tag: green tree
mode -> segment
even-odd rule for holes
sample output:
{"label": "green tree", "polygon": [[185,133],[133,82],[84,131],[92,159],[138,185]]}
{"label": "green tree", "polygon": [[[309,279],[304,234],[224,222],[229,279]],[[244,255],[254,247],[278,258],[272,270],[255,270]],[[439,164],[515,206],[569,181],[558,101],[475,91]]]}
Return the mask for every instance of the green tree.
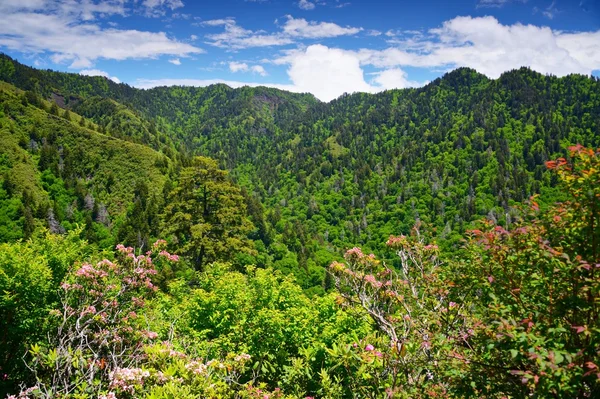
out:
{"label": "green tree", "polygon": [[[479,323],[473,344],[475,351],[470,375],[480,390],[478,395],[501,394],[512,397],[592,398],[600,396],[600,321],[599,317],[600,277],[597,270],[600,265],[600,152],[574,145],[569,151],[575,162],[572,166],[563,158],[545,163],[549,169],[556,171],[568,200],[542,211],[534,198],[528,218],[507,230],[490,222],[484,231],[476,230],[467,269],[478,284],[480,308],[478,312]],[[479,381],[477,376],[486,376]]]}
{"label": "green tree", "polygon": [[164,232],[173,238],[173,243],[181,254],[188,257],[197,269],[201,270],[205,264],[218,260],[232,260],[237,252],[253,253],[252,245],[247,236],[254,228],[246,213],[246,206],[240,189],[229,180],[227,171],[219,169],[216,161],[205,157],[197,157],[192,160],[192,165],[181,170],[178,183],[170,193],[164,215]]}

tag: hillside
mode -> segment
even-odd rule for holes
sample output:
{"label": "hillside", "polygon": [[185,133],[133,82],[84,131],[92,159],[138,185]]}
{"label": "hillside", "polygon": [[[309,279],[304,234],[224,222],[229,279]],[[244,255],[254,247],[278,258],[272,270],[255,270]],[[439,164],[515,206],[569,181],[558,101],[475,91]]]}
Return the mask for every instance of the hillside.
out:
{"label": "hillside", "polygon": [[32,69],[0,55],[0,245],[0,395],[15,398],[154,399],[211,397],[236,399],[401,398],[599,397],[600,391],[599,355],[600,171],[600,91],[600,80],[575,74],[560,79],[519,68],[493,81],[471,69],[457,69],[421,88],[346,95],[326,104],[310,96],[261,87],[233,89],[220,84],[203,88],[169,87],[140,90],[105,79]]}
{"label": "hillside", "polygon": [[[324,104],[310,95],[294,94],[264,87],[232,89],[221,84],[203,88],[169,87],[141,90],[101,78],[32,69],[2,55],[0,66],[0,78],[46,99],[61,99],[61,106],[84,116],[107,135],[150,146],[185,166],[194,154],[215,158],[244,190],[250,216],[257,230],[251,235],[261,254],[259,264],[274,264],[283,271],[295,273],[305,288],[322,284],[323,269],[340,249],[358,245],[381,253],[383,243],[390,234],[407,233],[417,220],[447,249],[457,248],[463,232],[484,216],[506,225],[519,218],[514,206],[543,191],[549,204],[562,197],[553,189],[555,181],[543,166],[546,161],[565,154],[565,147],[578,143],[591,147],[600,145],[600,82],[595,78],[573,75],[562,78],[541,75],[525,68],[505,73],[498,80],[491,80],[471,69],[458,69],[420,89],[392,90],[376,94],[356,93]],[[103,170],[93,181],[100,183],[106,178]],[[117,208],[126,204],[111,204],[111,198],[105,195],[109,207]],[[89,166],[81,166],[80,178]]]}
{"label": "hillside", "polygon": [[29,236],[36,226],[44,226],[55,232],[63,232],[72,228],[78,223],[86,225],[99,234],[98,240],[110,236],[110,228],[125,212],[134,196],[134,188],[138,182],[145,182],[154,196],[160,194],[171,164],[168,158],[146,146],[120,140],[97,131],[98,126],[72,112],[64,112],[35,96],[30,96],[8,84],[2,83],[0,87],[0,152],[2,180],[1,198],[3,215],[1,240],[5,241]]}

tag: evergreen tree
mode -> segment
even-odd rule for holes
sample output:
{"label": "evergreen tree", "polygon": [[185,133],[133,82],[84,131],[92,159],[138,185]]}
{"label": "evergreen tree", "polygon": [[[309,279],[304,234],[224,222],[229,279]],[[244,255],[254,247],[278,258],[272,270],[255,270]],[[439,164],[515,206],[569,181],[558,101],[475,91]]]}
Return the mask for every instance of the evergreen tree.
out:
{"label": "evergreen tree", "polygon": [[246,206],[240,189],[231,182],[226,171],[219,169],[216,161],[203,157],[197,157],[192,160],[191,166],[182,169],[178,183],[169,195],[163,219],[163,231],[175,239],[178,251],[189,258],[197,270],[201,270],[205,264],[218,260],[233,260],[238,252],[252,253],[253,249],[247,235],[254,228],[246,213]]}

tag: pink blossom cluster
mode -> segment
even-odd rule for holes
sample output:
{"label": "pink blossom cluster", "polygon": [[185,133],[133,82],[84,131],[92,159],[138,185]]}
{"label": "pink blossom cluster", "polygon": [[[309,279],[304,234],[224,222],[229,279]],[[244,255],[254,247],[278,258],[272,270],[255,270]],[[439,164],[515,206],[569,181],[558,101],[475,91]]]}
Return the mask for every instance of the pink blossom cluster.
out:
{"label": "pink blossom cluster", "polygon": [[180,261],[179,260],[179,256],[174,254],[171,254],[165,250],[161,250],[163,251],[160,251],[159,255],[164,257],[171,261],[176,262]]}
{"label": "pink blossom cluster", "polygon": [[374,346],[370,344],[367,344],[364,349],[364,350],[368,352],[372,352],[376,357],[382,358],[383,356],[382,352],[376,351]]}
{"label": "pink blossom cluster", "polygon": [[406,236],[402,235],[400,236],[396,236],[390,235],[389,239],[387,240],[386,245],[392,247],[399,247],[403,246],[407,244],[407,240]]}
{"label": "pink blossom cluster", "polygon": [[156,332],[150,331],[148,331],[144,334],[150,339],[154,339],[158,338],[158,334]]}
{"label": "pink blossom cluster", "polygon": [[138,368],[118,368],[111,372],[109,377],[111,381],[110,385],[110,389],[117,389],[132,394],[135,392],[136,386],[142,386],[145,379],[149,377],[150,373],[148,371]]}
{"label": "pink blossom cluster", "polygon": [[360,259],[364,257],[365,256],[360,248],[356,247],[353,247],[355,248],[350,249],[345,253],[344,257],[349,261],[356,259]]}
{"label": "pink blossom cluster", "polygon": [[373,287],[373,288],[378,289],[382,287],[383,285],[383,283],[377,280],[373,275],[369,274],[370,275],[365,275],[363,279]]}
{"label": "pink blossom cluster", "polygon": [[98,278],[103,278],[108,276],[107,272],[101,269],[97,269],[95,268],[91,265],[87,263],[86,263],[82,265],[82,266],[76,273],[77,276],[91,279]]}
{"label": "pink blossom cluster", "polygon": [[243,354],[238,355],[233,359],[237,362],[243,362],[247,361],[251,359],[251,356],[248,354],[243,353]]}
{"label": "pink blossom cluster", "polygon": [[154,242],[152,246],[155,250],[158,249],[159,249],[167,245],[167,241],[163,240],[164,239],[160,239],[155,242]]}
{"label": "pink blossom cluster", "polygon": [[124,254],[128,254],[133,253],[134,249],[131,247],[126,247],[122,244],[118,244],[116,247],[116,249],[120,252]]}
{"label": "pink blossom cluster", "polygon": [[190,371],[194,374],[199,375],[207,375],[208,371],[208,369],[207,365],[201,362],[197,361],[193,361],[185,365],[186,370]]}

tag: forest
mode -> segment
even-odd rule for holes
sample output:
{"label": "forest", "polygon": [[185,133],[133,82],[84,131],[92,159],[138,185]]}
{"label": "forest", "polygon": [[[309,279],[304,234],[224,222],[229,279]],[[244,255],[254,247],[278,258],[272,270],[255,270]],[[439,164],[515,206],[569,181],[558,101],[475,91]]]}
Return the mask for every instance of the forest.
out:
{"label": "forest", "polygon": [[142,90],[101,78],[30,68],[0,53],[0,397],[17,398],[477,398],[591,398],[600,396],[600,147],[600,79],[577,74],[559,78],[521,67],[492,80],[472,69],[459,68],[421,88],[349,94],[325,104],[312,96],[263,87],[160,87]]}

